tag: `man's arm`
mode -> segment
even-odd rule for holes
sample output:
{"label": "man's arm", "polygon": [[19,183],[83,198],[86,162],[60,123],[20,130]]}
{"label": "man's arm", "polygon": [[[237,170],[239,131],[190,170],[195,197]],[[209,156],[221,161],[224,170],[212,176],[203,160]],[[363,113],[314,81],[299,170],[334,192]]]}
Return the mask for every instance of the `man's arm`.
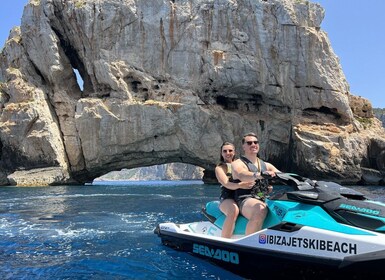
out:
{"label": "man's arm", "polygon": [[239,159],[238,159],[233,162],[232,163],[233,177],[234,179],[238,179],[242,181],[254,181],[259,178],[257,177],[261,174],[260,173],[254,172],[249,171],[247,167],[244,162],[243,162]]}
{"label": "man's arm", "polygon": [[273,164],[266,162],[264,163],[266,163],[267,171],[270,171],[275,173],[280,172]]}

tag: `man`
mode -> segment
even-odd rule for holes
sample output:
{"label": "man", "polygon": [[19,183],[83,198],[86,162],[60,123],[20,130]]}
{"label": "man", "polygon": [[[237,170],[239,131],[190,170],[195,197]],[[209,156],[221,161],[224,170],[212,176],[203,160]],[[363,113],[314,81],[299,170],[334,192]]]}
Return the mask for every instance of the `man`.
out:
{"label": "man", "polygon": [[[275,177],[275,173],[280,171],[275,166],[258,158],[259,146],[259,142],[255,133],[248,133],[242,137],[242,147],[244,151],[244,156],[232,162],[233,178],[242,181],[248,181],[253,180],[257,182],[253,187],[245,186],[236,190],[235,193],[235,199],[242,215],[246,217],[249,221],[246,227],[246,235],[259,231],[261,229],[268,210],[264,201],[264,195],[260,190],[256,190],[262,181],[261,173],[267,173],[271,176]],[[269,191],[273,190],[272,189],[271,185]]]}

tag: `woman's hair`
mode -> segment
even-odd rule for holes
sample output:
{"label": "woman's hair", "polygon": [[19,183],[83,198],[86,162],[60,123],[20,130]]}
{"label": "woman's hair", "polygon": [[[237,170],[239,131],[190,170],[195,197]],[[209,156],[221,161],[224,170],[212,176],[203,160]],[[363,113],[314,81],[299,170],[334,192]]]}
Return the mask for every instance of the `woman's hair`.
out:
{"label": "woman's hair", "polygon": [[255,133],[251,132],[248,133],[244,135],[243,134],[242,140],[242,144],[246,143],[245,142],[245,137],[250,136],[252,136],[258,139],[257,135]]}
{"label": "woman's hair", "polygon": [[[233,148],[235,152],[235,145],[233,143],[227,142],[225,142],[221,145],[220,150],[220,164],[225,162],[225,161],[222,154],[222,148],[226,145],[231,145]],[[232,160],[234,160],[235,156],[235,153],[234,156]]]}

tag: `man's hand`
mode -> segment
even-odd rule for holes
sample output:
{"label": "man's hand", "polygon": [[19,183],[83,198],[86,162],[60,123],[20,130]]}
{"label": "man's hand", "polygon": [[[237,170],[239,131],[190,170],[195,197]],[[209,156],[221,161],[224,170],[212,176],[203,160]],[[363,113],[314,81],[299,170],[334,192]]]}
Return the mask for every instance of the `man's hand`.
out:
{"label": "man's hand", "polygon": [[241,189],[251,189],[255,184],[255,182],[253,181],[249,181],[251,182],[239,182],[238,185],[239,185]]}

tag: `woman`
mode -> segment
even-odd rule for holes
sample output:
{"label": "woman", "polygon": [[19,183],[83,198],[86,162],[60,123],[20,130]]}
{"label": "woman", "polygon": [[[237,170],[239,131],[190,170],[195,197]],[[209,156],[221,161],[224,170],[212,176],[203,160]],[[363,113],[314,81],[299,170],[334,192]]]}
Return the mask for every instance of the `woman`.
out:
{"label": "woman", "polygon": [[235,226],[235,222],[237,218],[239,213],[239,209],[234,199],[234,190],[241,188],[250,188],[254,185],[254,181],[248,182],[239,182],[237,183],[233,182],[231,164],[235,157],[235,147],[232,143],[224,142],[221,147],[220,163],[216,166],[215,170],[216,178],[221,185],[220,205],[220,209],[226,216],[223,226],[221,236],[227,238],[231,238]]}
{"label": "woman", "polygon": [[[275,173],[280,171],[275,166],[258,158],[259,146],[259,142],[255,133],[248,133],[242,137],[242,146],[244,150],[244,156],[236,160],[232,164],[234,179],[238,179],[242,181],[256,180],[254,188],[246,189],[239,189],[235,191],[235,198],[241,214],[249,220],[246,227],[246,235],[259,231],[262,227],[265,218],[267,214],[266,204],[264,202],[264,194],[258,187],[264,185],[259,183],[263,183],[259,180],[264,180],[260,173],[267,173],[271,176],[275,176]],[[272,188],[270,185],[268,192],[271,192]]]}

